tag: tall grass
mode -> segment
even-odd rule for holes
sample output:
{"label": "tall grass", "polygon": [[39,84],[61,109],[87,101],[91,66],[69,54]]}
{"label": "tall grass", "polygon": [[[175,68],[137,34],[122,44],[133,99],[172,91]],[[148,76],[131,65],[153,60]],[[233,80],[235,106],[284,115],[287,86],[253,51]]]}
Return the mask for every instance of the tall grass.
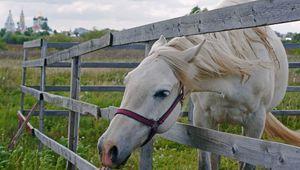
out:
{"label": "tall grass", "polygon": [[[64,169],[66,165],[66,161],[52,151],[46,148],[40,153],[37,152],[37,147],[38,141],[26,133],[22,136],[16,148],[13,152],[9,152],[6,148],[12,135],[15,131],[18,123],[16,113],[20,106],[19,105],[20,94],[19,85],[21,81],[21,61],[14,59],[1,59],[0,62],[0,169],[34,170],[47,169]],[[154,169],[185,169],[192,170],[197,168],[197,151],[195,149],[159,138],[154,143],[154,152],[153,163]],[[91,117],[81,117],[80,123],[78,153],[84,158],[96,165],[100,164],[96,148],[98,138],[105,130],[110,122],[101,119],[97,120]],[[81,73],[81,85],[121,85],[125,74],[130,70],[126,69],[83,69]],[[65,146],[67,145],[67,126],[68,121],[66,117],[46,117],[45,122],[45,133],[49,136]],[[81,100],[99,105],[101,107],[106,107],[112,105],[118,106],[122,98],[122,93],[117,92],[113,93],[87,92],[82,92],[80,96]],[[70,81],[70,69],[47,69],[47,85],[69,85]],[[123,61],[138,61],[142,59],[137,56],[141,56],[143,52],[107,52],[105,53],[111,57],[96,57],[92,55],[86,56],[83,60],[100,60],[105,61],[118,60],[120,55],[128,53],[128,56],[132,56],[132,53],[137,57],[121,59]],[[283,102],[275,109],[300,109],[300,94],[288,93]],[[38,85],[40,77],[40,69],[28,69],[26,85]],[[282,122],[292,129],[300,129],[300,119],[292,116],[278,117]],[[138,168],[138,150],[131,157],[126,165],[125,169],[129,170]],[[223,158],[221,164],[221,169],[237,169],[237,162],[227,158]],[[240,134],[241,128],[238,126],[223,124],[219,127],[221,131]],[[290,84],[295,85],[300,85],[300,74],[299,69],[293,69],[290,74]],[[25,108],[28,109],[34,104],[35,100],[32,96],[26,96]],[[38,127],[38,118],[34,116],[30,122],[36,127]],[[58,107],[47,104],[47,109],[53,109]],[[68,93],[59,93],[57,94],[68,95]],[[270,139],[266,135],[264,138]]]}

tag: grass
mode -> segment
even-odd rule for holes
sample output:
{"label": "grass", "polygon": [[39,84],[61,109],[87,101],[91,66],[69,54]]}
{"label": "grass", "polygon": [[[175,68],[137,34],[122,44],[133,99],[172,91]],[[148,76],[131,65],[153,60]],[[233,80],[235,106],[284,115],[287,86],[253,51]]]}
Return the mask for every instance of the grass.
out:
{"label": "grass", "polygon": [[[40,153],[37,152],[38,140],[27,134],[23,134],[16,148],[13,152],[9,152],[6,148],[12,135],[15,131],[17,126],[17,118],[16,113],[19,108],[20,93],[19,86],[21,79],[21,63],[20,59],[9,59],[0,57],[0,155],[0,169],[33,170],[64,169],[66,165],[65,159],[59,156],[52,151],[46,148]],[[196,149],[185,146],[159,138],[154,143],[154,147],[153,168],[161,170],[176,169],[180,170],[184,169],[189,170],[197,169],[197,153]],[[97,140],[107,127],[109,122],[101,119],[97,120],[91,117],[82,117],[80,123],[78,153],[84,158],[96,165],[100,165],[99,159],[96,148]],[[129,70],[124,69],[83,69],[81,73],[81,85],[120,85],[125,75]],[[64,117],[46,117],[45,122],[45,133],[49,136],[65,146],[67,145],[67,133],[68,119]],[[119,51],[115,53],[107,50],[84,57],[85,61],[97,60],[106,61],[140,61],[139,56],[143,55],[143,52],[137,51],[132,52],[124,51]],[[84,101],[99,105],[101,107],[106,107],[112,105],[118,106],[122,98],[122,93],[117,92],[113,93],[100,93],[82,92],[80,98]],[[47,85],[69,85],[70,79],[70,73],[68,69],[47,69]],[[275,109],[300,109],[300,95],[293,93],[287,93],[285,100]],[[300,119],[292,116],[278,117],[282,122],[292,129],[300,129]],[[29,85],[38,85],[40,77],[39,69],[29,69],[26,83]],[[124,168],[129,170],[138,168],[138,151],[135,151]],[[300,85],[300,69],[292,69],[290,75],[290,85]],[[221,169],[237,169],[237,162],[227,158],[222,158]],[[239,134],[242,129],[238,126],[224,124],[219,127],[222,131]],[[25,108],[30,109],[36,100],[30,96],[26,96]],[[33,117],[30,122],[36,127],[38,127],[38,117]],[[299,56],[292,56],[289,60],[298,61]],[[53,109],[57,107],[47,104],[47,109]],[[124,58],[117,57],[124,54],[128,57]],[[68,93],[57,93],[63,95],[68,95]],[[270,139],[266,135],[264,138]]]}

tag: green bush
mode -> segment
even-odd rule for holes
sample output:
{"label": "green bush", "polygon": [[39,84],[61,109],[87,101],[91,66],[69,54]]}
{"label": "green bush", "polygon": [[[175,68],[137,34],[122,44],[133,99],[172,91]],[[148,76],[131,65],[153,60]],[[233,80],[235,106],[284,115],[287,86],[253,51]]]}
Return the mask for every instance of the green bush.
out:
{"label": "green bush", "polygon": [[64,34],[60,33],[56,34],[54,34],[47,37],[45,38],[50,42],[77,42],[79,41],[78,38],[68,36]]}
{"label": "green bush", "polygon": [[0,50],[7,50],[7,45],[1,38],[0,41]]}
{"label": "green bush", "polygon": [[81,37],[80,35],[81,41],[86,41],[88,40],[102,37],[104,35],[110,31],[107,29],[103,29],[105,30],[96,30],[90,31],[81,35]]}
{"label": "green bush", "polygon": [[14,44],[23,44],[23,42],[33,40],[39,37],[33,36],[28,36],[21,34],[16,33],[16,34],[9,32],[8,32],[3,36],[3,40],[7,43]]}

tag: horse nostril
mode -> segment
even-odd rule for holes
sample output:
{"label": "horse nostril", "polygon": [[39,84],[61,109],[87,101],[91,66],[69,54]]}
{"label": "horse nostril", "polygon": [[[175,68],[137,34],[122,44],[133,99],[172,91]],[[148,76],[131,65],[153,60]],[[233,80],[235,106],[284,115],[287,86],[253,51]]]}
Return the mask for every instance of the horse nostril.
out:
{"label": "horse nostril", "polygon": [[115,163],[117,161],[118,157],[118,148],[115,146],[113,146],[109,151],[110,158],[113,163]]}

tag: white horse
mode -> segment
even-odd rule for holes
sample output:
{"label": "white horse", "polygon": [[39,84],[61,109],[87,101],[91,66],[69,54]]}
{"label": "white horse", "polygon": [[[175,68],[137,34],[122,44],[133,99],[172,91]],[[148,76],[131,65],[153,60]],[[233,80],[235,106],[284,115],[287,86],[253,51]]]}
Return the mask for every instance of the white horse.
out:
{"label": "white horse", "polygon": [[[285,50],[280,40],[269,27],[254,28],[175,38],[167,42],[163,36],[154,43],[148,57],[143,60],[139,66],[127,75],[124,82],[126,87],[120,109],[111,122],[108,128],[99,140],[98,147],[103,166],[116,168],[124,164],[133,150],[149,141],[154,134],[166,132],[176,121],[181,111],[180,101],[183,96],[191,95],[194,106],[194,118],[193,122],[195,126],[216,129],[218,124],[223,122],[241,124],[244,128],[244,135],[255,138],[260,138],[266,125],[266,130],[270,133],[286,138],[290,143],[300,145],[299,135],[285,127],[269,112],[283,100],[287,86],[288,74],[288,64]],[[211,156],[208,152],[201,152],[200,157],[200,164],[203,169],[217,168],[216,163],[210,164]],[[219,7],[235,4],[233,0],[225,0]],[[241,164],[241,168],[253,170],[254,166],[247,164]],[[247,0],[239,0],[242,2]]]}

